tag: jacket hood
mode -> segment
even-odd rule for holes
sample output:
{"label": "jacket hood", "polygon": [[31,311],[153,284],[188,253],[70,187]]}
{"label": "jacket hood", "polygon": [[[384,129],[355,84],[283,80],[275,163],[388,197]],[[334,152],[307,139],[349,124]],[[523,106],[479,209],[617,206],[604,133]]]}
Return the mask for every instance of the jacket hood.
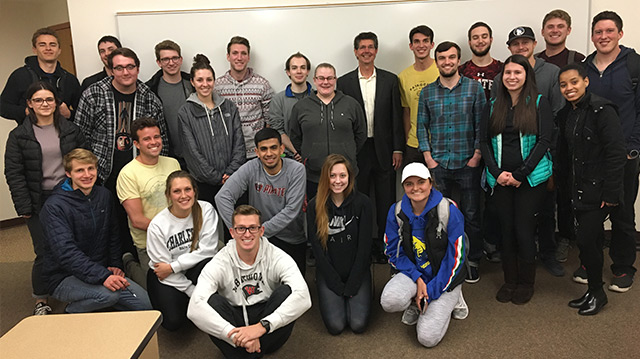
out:
{"label": "jacket hood", "polygon": [[[42,74],[44,74],[44,72],[40,67],[36,55],[34,55],[26,57],[24,61],[26,66],[32,69],[37,73]],[[60,74],[61,70],[61,66],[59,62],[60,61],[57,61],[56,66],[54,73],[55,74]]]}
{"label": "jacket hood", "polygon": [[[622,45],[619,45],[621,51],[613,62],[612,64],[616,63],[617,62],[625,60],[626,56],[635,51],[633,48],[626,47]],[[588,66],[594,66],[593,61],[596,55],[597,51],[598,50],[594,51],[589,55],[587,57],[584,61],[587,67]]]}
{"label": "jacket hood", "polygon": [[85,195],[80,189],[73,189],[71,179],[67,177],[67,178],[63,179],[60,183],[55,186],[52,193],[55,194],[64,196],[70,198],[78,199],[91,198],[94,193],[93,188],[89,195]]}
{"label": "jacket hood", "polygon": [[403,195],[401,205],[402,210],[407,216],[411,221],[416,217],[421,217],[426,218],[426,214],[433,208],[437,206],[440,202],[444,196],[440,192],[433,188],[432,188],[428,199],[425,207],[420,216],[416,216],[413,212],[410,200],[406,194]]}
{"label": "jacket hood", "polygon": [[[206,105],[198,98],[197,93],[194,92],[188,97],[186,101],[194,103],[200,105],[203,109],[207,109]],[[212,92],[213,100],[215,105],[214,109],[221,106],[222,104],[225,100],[225,98],[217,94],[218,93],[214,91]]]}
{"label": "jacket hood", "polygon": [[[334,104],[338,104],[345,96],[343,92],[339,90],[335,90],[335,95],[333,99],[330,101],[334,103]],[[310,100],[311,99],[315,102],[320,105],[325,105],[323,101],[318,97],[316,91],[309,96]]]}
{"label": "jacket hood", "polygon": [[234,264],[233,269],[234,271],[238,269],[242,271],[250,270],[255,267],[259,266],[265,255],[266,248],[268,243],[266,237],[262,236],[260,239],[259,249],[254,263],[250,265],[241,260],[238,255],[236,243],[236,239],[232,239],[227,243],[228,249],[225,253],[229,258],[230,261]]}
{"label": "jacket hood", "polygon": [[[285,96],[288,97],[294,97],[293,91],[291,89],[291,84],[290,84],[286,86],[285,91]],[[305,92],[309,95],[312,93],[312,85],[307,81],[306,83],[307,87]]]}

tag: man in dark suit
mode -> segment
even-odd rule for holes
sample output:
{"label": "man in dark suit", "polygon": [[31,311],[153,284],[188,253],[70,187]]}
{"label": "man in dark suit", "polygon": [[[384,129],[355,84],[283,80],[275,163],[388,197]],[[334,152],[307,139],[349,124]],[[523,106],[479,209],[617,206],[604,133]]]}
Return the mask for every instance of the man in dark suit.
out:
{"label": "man in dark suit", "polygon": [[364,146],[357,156],[358,166],[360,170],[357,177],[357,189],[369,196],[372,185],[375,191],[374,196],[375,200],[378,240],[374,242],[373,255],[377,263],[386,263],[386,258],[383,253],[383,236],[387,212],[395,200],[395,170],[401,167],[404,144],[404,136],[402,120],[402,110],[397,76],[393,73],[374,67],[374,61],[378,51],[378,38],[373,32],[362,32],[354,38],[354,54],[358,61],[358,68],[344,75],[338,79],[337,86],[340,91],[356,99],[360,104],[365,112],[367,124],[367,139]]}

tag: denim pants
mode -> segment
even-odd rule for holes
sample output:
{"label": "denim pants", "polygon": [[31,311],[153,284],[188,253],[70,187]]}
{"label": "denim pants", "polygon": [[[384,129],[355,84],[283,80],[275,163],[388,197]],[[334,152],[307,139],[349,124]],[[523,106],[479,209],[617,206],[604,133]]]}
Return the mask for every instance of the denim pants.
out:
{"label": "denim pants", "polygon": [[435,180],[437,189],[446,197],[451,198],[452,190],[455,184],[458,186],[460,193],[460,200],[459,207],[464,217],[464,224],[465,232],[469,238],[470,246],[468,257],[471,262],[478,262],[482,255],[482,249],[483,245],[481,233],[480,218],[480,175],[481,167],[465,167],[458,169],[444,169],[441,165],[429,170]]}
{"label": "denim pants", "polygon": [[101,284],[90,284],[82,281],[74,276],[69,276],[64,279],[55,289],[51,296],[60,301],[69,303],[65,310],[68,313],[82,313],[91,312],[110,307],[112,307],[117,310],[151,310],[152,308],[147,292],[141,287],[130,279],[127,278],[130,284],[126,289],[114,291],[109,290]]}

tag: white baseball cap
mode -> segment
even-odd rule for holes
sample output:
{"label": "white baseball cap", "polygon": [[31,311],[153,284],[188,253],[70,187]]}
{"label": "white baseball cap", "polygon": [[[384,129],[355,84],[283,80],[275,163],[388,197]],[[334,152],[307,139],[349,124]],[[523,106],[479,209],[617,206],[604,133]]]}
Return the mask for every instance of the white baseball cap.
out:
{"label": "white baseball cap", "polygon": [[421,163],[415,162],[409,164],[405,166],[402,172],[401,182],[403,183],[407,178],[412,176],[416,176],[423,179],[430,179],[431,177],[430,173],[427,167]]}

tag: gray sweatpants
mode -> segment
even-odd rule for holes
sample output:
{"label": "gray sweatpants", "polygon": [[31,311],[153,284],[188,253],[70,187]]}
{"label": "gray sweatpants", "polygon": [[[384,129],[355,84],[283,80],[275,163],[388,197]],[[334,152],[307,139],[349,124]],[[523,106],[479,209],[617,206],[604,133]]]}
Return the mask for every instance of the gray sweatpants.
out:
{"label": "gray sweatpants", "polygon": [[[461,286],[459,285],[450,292],[445,292],[437,299],[430,302],[425,313],[420,315],[416,326],[418,342],[427,347],[434,347],[440,342],[446,333],[451,317],[453,311],[461,296]],[[407,309],[416,296],[417,290],[417,284],[404,274],[398,273],[385,285],[381,297],[381,306],[387,312],[399,312]]]}

